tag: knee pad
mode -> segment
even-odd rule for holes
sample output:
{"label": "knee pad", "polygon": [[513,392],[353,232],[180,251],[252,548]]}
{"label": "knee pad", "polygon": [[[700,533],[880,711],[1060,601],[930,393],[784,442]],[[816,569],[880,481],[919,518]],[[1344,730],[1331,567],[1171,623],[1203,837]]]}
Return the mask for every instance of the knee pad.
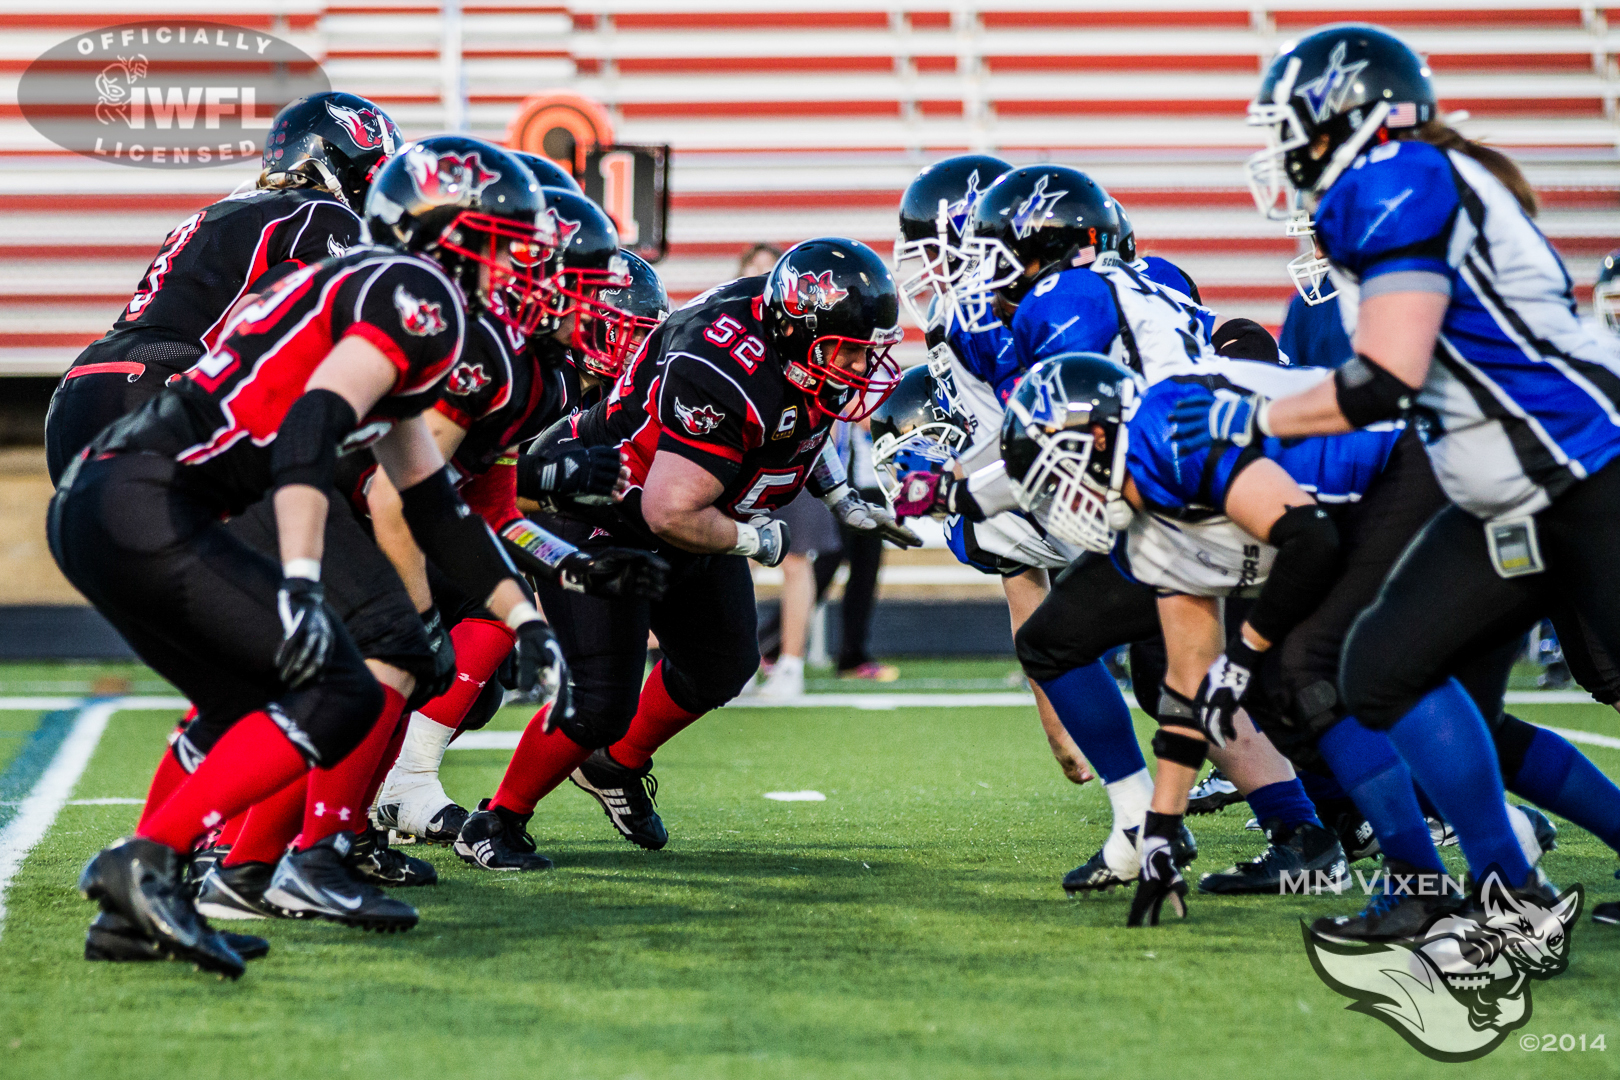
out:
{"label": "knee pad", "polygon": [[575,713],[573,717],[558,720],[557,727],[574,742],[585,748],[596,749],[608,746],[622,738],[633,720],[640,699],[640,686],[636,681],[611,677],[613,672],[596,670],[597,666],[586,659],[572,665]]}
{"label": "knee pad", "polygon": [[1152,738],[1151,747],[1156,758],[1172,762],[1196,771],[1201,767],[1207,754],[1208,744],[1202,740],[1183,735],[1173,729],[1162,729]]}
{"label": "knee pad", "polygon": [[1504,714],[1492,728],[1492,736],[1498,755],[1501,773],[1506,783],[1512,783],[1523,766],[1526,755],[1538,729],[1534,726],[1510,714]]}
{"label": "knee pad", "polygon": [[466,714],[458,728],[458,732],[479,730],[486,726],[503,704],[505,693],[505,689],[497,677],[491,677],[485,684],[483,689]]}
{"label": "knee pad", "polygon": [[676,663],[666,652],[662,667],[664,686],[672,701],[690,712],[701,713],[722,707],[743,691],[759,668],[759,655],[756,648],[718,662],[718,657],[705,657],[703,666],[695,671],[691,666]]}
{"label": "knee pad", "polygon": [[366,738],[386,701],[382,688],[361,661],[351,665],[330,665],[316,683],[287,695],[282,701],[268,706],[267,711],[314,767],[331,769]]}

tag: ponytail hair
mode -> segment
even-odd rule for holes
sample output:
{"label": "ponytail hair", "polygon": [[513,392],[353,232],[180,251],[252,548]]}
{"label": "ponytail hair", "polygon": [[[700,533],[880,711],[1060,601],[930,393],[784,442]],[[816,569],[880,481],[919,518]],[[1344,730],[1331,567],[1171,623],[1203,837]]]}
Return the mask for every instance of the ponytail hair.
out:
{"label": "ponytail hair", "polygon": [[1490,172],[1516,199],[1527,215],[1533,218],[1537,215],[1539,208],[1535,192],[1521,170],[1509,157],[1497,150],[1467,138],[1457,131],[1437,119],[1425,123],[1414,132],[1412,137],[1446,151],[1456,150],[1475,160]]}

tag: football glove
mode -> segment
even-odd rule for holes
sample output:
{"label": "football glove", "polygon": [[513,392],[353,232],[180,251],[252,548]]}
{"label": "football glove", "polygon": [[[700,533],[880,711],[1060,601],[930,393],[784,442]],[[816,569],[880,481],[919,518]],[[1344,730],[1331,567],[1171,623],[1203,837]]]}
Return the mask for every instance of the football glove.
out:
{"label": "football glove", "polygon": [[620,474],[621,461],[617,447],[593,446],[570,448],[543,459],[529,455],[521,459],[521,467],[530,470],[532,489],[546,496],[564,497],[584,504],[603,504],[611,502]]}
{"label": "football glove", "polygon": [[737,542],[727,553],[743,555],[756,561],[767,567],[774,567],[780,564],[788,553],[791,540],[791,534],[786,522],[761,515],[753,517],[749,523],[738,523]]}
{"label": "football glove", "polygon": [[1188,887],[1174,861],[1170,839],[1159,836],[1144,836],[1140,843],[1140,866],[1137,890],[1132,903],[1127,922],[1127,927],[1154,926],[1159,925],[1162,908],[1167,899],[1178,917],[1185,918]]}
{"label": "football glove", "polygon": [[949,500],[949,492],[955,481],[955,477],[947,473],[935,471],[913,471],[902,476],[894,501],[895,516],[901,520],[946,513]]}
{"label": "football glove", "polygon": [[1235,716],[1242,703],[1252,679],[1252,673],[1261,661],[1262,654],[1248,645],[1240,633],[1235,635],[1224,654],[1211,665],[1199,688],[1193,707],[1199,723],[1207,739],[1216,747],[1224,747],[1227,740],[1236,737]]}
{"label": "football glove", "polygon": [[1246,447],[1258,437],[1264,437],[1265,433],[1260,417],[1263,407],[1269,403],[1268,399],[1257,393],[1239,397],[1228,394],[1217,395],[1210,391],[1201,389],[1182,398],[1171,409],[1172,440],[1180,457],[1203,451],[1215,442],[1225,442],[1240,447]]}
{"label": "football glove", "polygon": [[334,628],[324,604],[324,589],[319,581],[303,577],[284,577],[277,595],[277,609],[283,629],[283,638],[274,655],[274,663],[283,682],[290,689],[299,687],[317,675],[327,661],[334,640]]}
{"label": "football glove", "polygon": [[661,599],[666,588],[670,567],[666,561],[651,552],[626,548],[607,548],[592,552],[578,551],[565,556],[559,565],[559,582],[564,589],[594,596],[621,599],[637,599],[655,602]]}
{"label": "football glove", "polygon": [[923,542],[912,530],[897,521],[887,508],[868,502],[857,492],[852,489],[846,489],[842,496],[830,504],[834,517],[848,528],[863,532],[870,532],[902,548],[921,547]]}
{"label": "football glove", "polygon": [[543,730],[549,731],[557,718],[572,719],[574,712],[568,666],[555,635],[549,625],[538,619],[532,619],[519,625],[516,630],[517,688],[519,692],[542,701],[556,698]]}
{"label": "football glove", "polygon": [[432,678],[416,688],[413,698],[421,696],[424,703],[447,692],[456,682],[457,662],[452,639],[443,622],[442,616],[437,606],[433,604],[421,616],[433,654]]}

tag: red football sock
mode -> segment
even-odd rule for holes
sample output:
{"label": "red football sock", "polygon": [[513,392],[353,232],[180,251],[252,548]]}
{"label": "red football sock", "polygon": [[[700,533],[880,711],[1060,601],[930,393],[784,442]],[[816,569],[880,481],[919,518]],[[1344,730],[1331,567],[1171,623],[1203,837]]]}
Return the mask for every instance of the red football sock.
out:
{"label": "red football sock", "polygon": [[420,711],[435,722],[453,729],[458,727],[482,692],[487,682],[510,653],[516,636],[504,623],[482,619],[470,618],[460,621],[450,632],[457,663],[457,678],[449,691],[424,705]]}
{"label": "red football sock", "polygon": [[674,702],[668,694],[663,678],[664,662],[660,661],[644,684],[636,713],[626,734],[620,741],[609,747],[609,755],[620,765],[634,769],[642,768],[650,761],[654,752],[704,713],[687,711]]}
{"label": "red football sock", "polygon": [[299,845],[302,850],[341,830],[360,832],[365,828],[368,805],[365,801],[365,794],[379,762],[391,741],[404,709],[405,699],[397,690],[383,685],[385,703],[371,730],[357,747],[330,769],[315,769],[310,778]]}
{"label": "red football sock", "polygon": [[183,852],[189,851],[197,839],[221,823],[288,785],[308,770],[308,764],[291,741],[265,712],[249,713],[228,730],[198,767],[139,828],[137,834]]}
{"label": "red football sock", "polygon": [[296,837],[302,822],[309,778],[306,774],[254,806],[243,816],[246,822],[223,862],[228,867],[247,862],[277,862]]}
{"label": "red football sock", "polygon": [[245,813],[236,815],[227,821],[215,841],[215,846],[230,846],[234,844],[241,833],[248,815]]}
{"label": "red football sock", "polygon": [[536,713],[525,729],[492,802],[518,814],[530,814],[541,798],[557,787],[569,774],[589,757],[592,751],[577,744],[558,728],[548,733],[543,731],[545,717],[550,708],[549,704]]}
{"label": "red football sock", "polygon": [[137,827],[139,833],[175,791],[190,775],[180,763],[171,748],[166,747],[152,779]]}
{"label": "red football sock", "polygon": [[409,717],[402,713],[395,725],[394,731],[376,767],[368,784],[362,803],[362,808],[369,809],[375,801],[378,791],[397,760],[408,730]]}

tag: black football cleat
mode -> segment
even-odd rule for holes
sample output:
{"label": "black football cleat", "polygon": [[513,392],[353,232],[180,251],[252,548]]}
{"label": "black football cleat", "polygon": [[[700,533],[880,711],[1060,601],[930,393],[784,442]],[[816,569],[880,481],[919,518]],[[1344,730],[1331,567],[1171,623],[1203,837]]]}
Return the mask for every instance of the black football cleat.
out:
{"label": "black football cleat", "polygon": [[1381,846],[1371,824],[1359,810],[1350,808],[1323,822],[1337,835],[1347,861],[1351,864],[1381,855]]}
{"label": "black football cleat", "polygon": [[1233,866],[1222,872],[1206,874],[1199,880],[1198,891],[1209,894],[1281,894],[1284,874],[1297,881],[1303,873],[1306,885],[1314,889],[1320,882],[1326,887],[1330,882],[1340,887],[1349,880],[1347,857],[1337,837],[1322,825],[1305,823],[1291,830],[1283,828],[1279,820],[1271,819],[1264,824],[1269,844],[1261,855],[1246,863]]}
{"label": "black football cleat", "polygon": [[614,761],[605,749],[598,749],[569,776],[573,783],[596,799],[615,828],[628,840],[647,850],[661,850],[668,842],[668,832],[655,809],[657,782],[651,771],[651,761],[641,769],[630,769]]}
{"label": "black football cleat", "polygon": [[[133,962],[158,961],[168,959],[154,944],[141,936],[129,922],[120,915],[102,911],[90,925],[85,944],[85,958],[90,961]],[[269,942],[257,936],[224,932],[219,932],[219,936],[244,960],[249,961],[262,958],[269,953]]]}
{"label": "black football cleat", "polygon": [[1511,807],[1528,821],[1532,833],[1543,854],[1556,849],[1558,832],[1557,826],[1540,810],[1530,805],[1520,804]]}
{"label": "black football cleat", "polygon": [[[1419,895],[1412,892],[1385,891],[1373,895],[1364,909],[1355,915],[1318,918],[1311,924],[1311,933],[1317,937],[1342,944],[1378,943],[1417,939],[1438,918],[1461,911],[1466,903],[1466,898],[1452,893],[1444,895]],[[1418,867],[1385,856],[1381,880],[1385,882],[1424,873]]]}
{"label": "black football cleat", "polygon": [[354,833],[342,830],[302,850],[289,852],[276,866],[270,885],[264,895],[266,902],[297,917],[318,918],[360,928],[391,933],[411,930],[418,922],[418,913],[413,907],[388,896],[353,870]]}
{"label": "black football cleat", "polygon": [[1204,815],[1218,811],[1229,805],[1244,801],[1244,797],[1218,768],[1212,768],[1208,775],[1191,790],[1186,813],[1190,815]]}
{"label": "black football cleat", "polygon": [[1611,925],[1620,925],[1620,903],[1614,902],[1606,902],[1595,906],[1592,913],[1592,917],[1595,922]]}
{"label": "black football cleat", "polygon": [[352,857],[352,868],[360,876],[376,884],[397,887],[433,886],[438,880],[436,868],[424,860],[410,856],[391,847],[386,832],[374,826],[369,826],[356,836]]}
{"label": "black football cleat", "polygon": [[535,842],[527,831],[527,824],[533,814],[520,815],[501,807],[491,807],[488,799],[481,801],[479,810],[468,817],[454,845],[454,851],[466,862],[481,869],[504,871],[535,871],[549,869],[553,866],[552,860],[536,852]]}
{"label": "black football cleat", "polygon": [[171,848],[146,838],[132,837],[118,841],[93,857],[82,871],[77,886],[84,898],[97,901],[104,912],[118,916],[130,933],[147,941],[161,954],[194,964],[197,968],[235,979],[245,972],[245,962],[199,915],[183,882],[186,859]]}
{"label": "black football cleat", "polygon": [[195,851],[191,854],[184,882],[194,895],[209,870],[223,860],[232,848],[229,844],[213,846]]}
{"label": "black football cleat", "polygon": [[198,888],[196,903],[199,913],[207,918],[228,921],[295,917],[269,904],[264,898],[273,877],[275,864],[262,862],[246,862],[234,865],[217,864],[204,878]]}
{"label": "black football cleat", "polygon": [[[1134,883],[1137,879],[1136,871],[1124,876],[1109,866],[1105,858],[1106,846],[1101,848],[1085,863],[1065,875],[1061,885],[1069,895],[1090,891],[1106,891],[1118,885]],[[1198,851],[1195,837],[1184,823],[1171,849],[1177,868],[1187,866],[1197,858]],[[1121,831],[1134,847],[1140,827],[1132,827]]]}
{"label": "black football cleat", "polygon": [[452,801],[433,811],[430,806],[426,812],[419,806],[396,802],[378,803],[372,815],[376,825],[386,833],[391,833],[395,844],[420,842],[443,845],[453,844],[468,816],[468,810]]}

